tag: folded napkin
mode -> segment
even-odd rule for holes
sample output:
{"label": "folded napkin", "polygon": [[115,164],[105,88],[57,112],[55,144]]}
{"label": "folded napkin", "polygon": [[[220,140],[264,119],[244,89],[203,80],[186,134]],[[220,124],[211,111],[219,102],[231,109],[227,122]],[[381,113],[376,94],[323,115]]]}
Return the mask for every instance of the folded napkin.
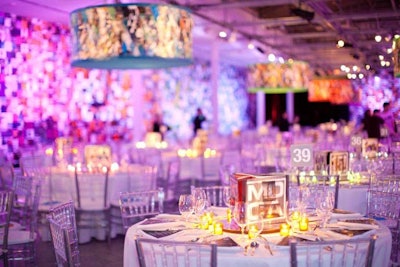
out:
{"label": "folded napkin", "polygon": [[177,233],[183,230],[172,230],[166,229],[168,230],[143,230],[143,232],[156,238],[161,238],[169,236]]}
{"label": "folded napkin", "polygon": [[347,219],[360,218],[364,216],[360,214],[361,213],[347,211],[338,209],[334,209],[331,215],[331,219],[338,219],[336,220],[343,219]]}
{"label": "folded napkin", "polygon": [[147,219],[135,225],[138,229],[156,230],[165,229],[172,229],[176,230],[180,229],[181,230],[187,228],[188,226],[185,222],[179,221],[161,220],[157,219],[151,220],[153,219]]}
{"label": "folded napkin", "polygon": [[375,224],[366,223],[362,223],[343,221],[339,221],[336,223],[339,227],[344,228],[350,230],[368,230],[379,229],[379,225]]}
{"label": "folded napkin", "polygon": [[302,232],[293,232],[292,236],[309,241],[316,241],[318,240],[318,236],[310,233]]}
{"label": "folded napkin", "polygon": [[351,236],[339,233],[336,232],[331,230],[318,228],[314,231],[314,234],[323,240],[347,240],[351,238]]}

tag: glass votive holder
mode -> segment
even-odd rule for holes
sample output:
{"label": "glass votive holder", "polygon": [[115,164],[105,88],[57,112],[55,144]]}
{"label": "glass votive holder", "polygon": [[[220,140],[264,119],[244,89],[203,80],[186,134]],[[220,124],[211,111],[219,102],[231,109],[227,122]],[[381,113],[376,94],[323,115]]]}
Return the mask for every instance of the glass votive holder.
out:
{"label": "glass votive holder", "polygon": [[214,226],[214,229],[213,230],[215,235],[222,235],[223,233],[223,224],[220,222],[215,222],[213,226]]}
{"label": "glass votive holder", "polygon": [[280,235],[285,237],[288,236],[289,236],[290,230],[290,226],[288,224],[284,223],[280,225]]}
{"label": "glass votive holder", "polygon": [[206,212],[205,215],[207,217],[209,225],[212,225],[214,220],[214,214],[211,212]]}
{"label": "glass votive holder", "polygon": [[299,230],[302,231],[308,231],[309,223],[309,221],[307,217],[306,216],[302,216],[300,219],[299,224]]}

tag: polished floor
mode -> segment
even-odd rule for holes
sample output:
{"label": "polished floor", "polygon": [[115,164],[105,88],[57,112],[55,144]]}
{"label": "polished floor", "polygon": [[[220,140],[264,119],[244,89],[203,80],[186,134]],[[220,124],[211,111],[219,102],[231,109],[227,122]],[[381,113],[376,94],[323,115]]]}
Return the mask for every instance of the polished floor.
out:
{"label": "polished floor", "polygon": [[[89,243],[79,244],[81,267],[122,267],[123,265],[124,235],[117,235],[117,237],[111,239],[111,243],[109,245],[107,241],[99,241],[93,238]],[[48,241],[39,241],[37,247],[37,267],[45,267],[56,266],[54,253],[53,252],[52,243]],[[165,202],[165,213],[179,213],[177,202],[173,201]],[[17,265],[10,265],[16,267],[25,266],[24,265]]]}
{"label": "polished floor", "polygon": [[[90,242],[85,244],[80,244],[79,248],[80,252],[81,267],[123,267],[123,261],[124,236],[118,235],[117,237],[112,239],[110,244],[106,241],[98,241],[94,239]],[[55,258],[51,242],[44,242],[40,241],[38,245],[37,250],[37,267],[52,267],[56,266],[55,262]]]}

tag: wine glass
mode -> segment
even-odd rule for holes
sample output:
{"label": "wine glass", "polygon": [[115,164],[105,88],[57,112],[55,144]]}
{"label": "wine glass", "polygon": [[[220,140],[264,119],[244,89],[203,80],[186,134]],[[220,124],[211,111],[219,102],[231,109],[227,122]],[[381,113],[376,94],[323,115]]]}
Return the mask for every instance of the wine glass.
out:
{"label": "wine glass", "polygon": [[260,212],[260,213],[258,216],[258,217],[257,221],[252,222],[248,224],[249,238],[252,239],[256,240],[260,235],[262,232],[264,228],[264,212]]}
{"label": "wine glass", "polygon": [[325,228],[331,216],[334,206],[334,197],[333,192],[329,191],[327,193],[322,196],[318,198],[317,199],[317,206],[316,211],[318,216],[321,218],[322,228]]}
{"label": "wine glass", "polygon": [[228,208],[232,210],[234,206],[235,202],[234,198],[231,194],[231,188],[229,187],[224,187],[223,190],[223,199],[224,203]]}
{"label": "wine glass", "polygon": [[194,201],[194,213],[198,215],[202,213],[206,208],[207,204],[207,196],[205,190],[200,188],[195,188],[192,190],[192,194]]}
{"label": "wine glass", "polygon": [[236,223],[240,228],[241,230],[242,237],[244,240],[244,230],[247,224],[246,217],[246,213],[247,205],[245,202],[241,201],[236,201],[235,204],[233,212],[233,218]]}
{"label": "wine glass", "polygon": [[182,194],[181,196],[180,194],[178,205],[180,214],[184,216],[185,217],[185,221],[187,222],[190,215],[193,213],[194,209],[194,200],[192,195],[190,194]]}
{"label": "wine glass", "polygon": [[310,191],[309,187],[305,185],[301,185],[298,189],[299,190],[298,194],[298,198],[296,201],[297,208],[300,212],[301,213],[306,213],[307,207],[308,206],[307,204],[309,201],[310,195]]}

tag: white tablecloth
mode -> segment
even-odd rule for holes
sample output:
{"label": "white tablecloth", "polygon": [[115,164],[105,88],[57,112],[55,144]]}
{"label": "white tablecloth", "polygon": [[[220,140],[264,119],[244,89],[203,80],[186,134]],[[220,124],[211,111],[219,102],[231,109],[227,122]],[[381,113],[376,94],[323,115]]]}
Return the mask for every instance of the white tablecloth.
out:
{"label": "white tablecloth", "polygon": [[[262,246],[256,249],[254,256],[244,256],[242,247],[218,247],[217,254],[218,266],[236,266],[240,267],[244,266],[261,267],[269,266],[290,267],[290,255],[288,246],[277,246],[272,244],[273,256]],[[138,263],[135,239],[138,236],[143,236],[149,238],[153,238],[145,233],[140,229],[150,229],[154,230],[169,229],[176,227],[181,227],[184,222],[173,223],[141,226],[140,223],[129,228],[125,236],[124,253],[124,267],[134,267],[139,266]],[[374,231],[379,237],[375,244],[375,248],[373,266],[388,266],[390,255],[392,241],[390,232],[388,228],[381,225],[380,229]],[[190,241],[197,237],[210,235],[206,230],[191,229],[189,230],[183,230],[173,235],[163,238],[170,240]],[[265,235],[272,243],[277,242],[282,238],[277,233]],[[229,233],[224,233],[223,236],[215,236],[212,238],[221,238],[225,236],[230,236],[233,240],[238,240],[241,235]]]}

